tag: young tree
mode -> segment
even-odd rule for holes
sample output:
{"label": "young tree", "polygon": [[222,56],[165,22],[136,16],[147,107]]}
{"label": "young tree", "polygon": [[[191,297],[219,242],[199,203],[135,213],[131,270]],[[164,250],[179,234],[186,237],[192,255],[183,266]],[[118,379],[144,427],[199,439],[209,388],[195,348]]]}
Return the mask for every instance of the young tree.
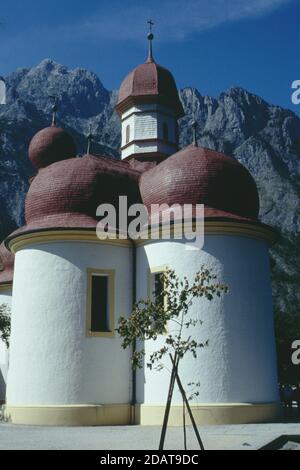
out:
{"label": "young tree", "polygon": [[120,317],[117,331],[122,338],[122,345],[124,349],[133,345],[132,368],[142,368],[144,364],[145,348],[135,349],[137,341],[144,342],[150,340],[157,340],[158,336],[163,343],[162,347],[151,353],[147,362],[147,367],[161,370],[166,367],[164,359],[168,359],[171,372],[168,395],[159,448],[163,449],[171,405],[174,388],[176,381],[182,396],[184,407],[186,406],[201,449],[203,447],[193,415],[183,386],[179,374],[179,365],[184,356],[191,354],[196,360],[198,350],[209,345],[207,340],[204,344],[193,337],[192,327],[202,323],[201,319],[190,316],[190,308],[196,298],[203,297],[210,301],[216,296],[220,296],[228,291],[227,285],[217,282],[217,277],[208,270],[203,265],[191,283],[186,277],[179,279],[174,270],[168,270],[161,274],[161,288],[159,293],[153,298],[139,300],[134,306],[130,318]]}
{"label": "young tree", "polygon": [[0,305],[0,339],[2,339],[6,345],[8,348],[9,346],[9,341],[11,328],[10,309],[8,305],[4,304]]}

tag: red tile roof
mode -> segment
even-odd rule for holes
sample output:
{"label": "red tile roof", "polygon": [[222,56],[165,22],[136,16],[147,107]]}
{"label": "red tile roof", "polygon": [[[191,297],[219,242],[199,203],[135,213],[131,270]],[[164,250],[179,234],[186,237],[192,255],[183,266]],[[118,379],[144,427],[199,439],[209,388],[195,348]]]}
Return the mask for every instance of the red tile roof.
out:
{"label": "red tile roof", "polygon": [[66,131],[54,125],[41,130],[37,133],[30,142],[29,151],[29,158],[34,167],[38,169],[46,167],[52,163],[70,158],[76,156],[76,147],[72,138]]}
{"label": "red tile roof", "polygon": [[40,170],[38,174],[33,180],[28,192],[25,203],[25,215],[27,228],[48,228],[55,227],[78,228],[95,227],[97,222],[96,217],[96,211],[98,206],[103,203],[107,203],[117,206],[119,202],[119,196],[127,196],[129,205],[141,201],[138,184],[139,172],[135,170],[127,163],[108,157],[87,155],[82,158],[75,158],[54,163],[46,168]]}
{"label": "red tile roof", "polygon": [[233,158],[212,150],[190,145],[167,159],[157,166],[142,174],[140,184],[141,195],[147,207],[153,204],[203,204],[212,211],[216,211],[215,215],[221,213],[233,214],[229,217],[237,217],[257,219],[259,210],[259,201],[257,188],[254,180],[246,168]]}
{"label": "red tile roof", "polygon": [[184,112],[178,93],[175,81],[170,71],[154,62],[147,62],[135,68],[124,80],[121,85],[119,92],[119,97],[116,109],[120,113],[131,105],[132,101],[145,103],[146,101],[158,103],[171,107],[179,118],[183,116]]}

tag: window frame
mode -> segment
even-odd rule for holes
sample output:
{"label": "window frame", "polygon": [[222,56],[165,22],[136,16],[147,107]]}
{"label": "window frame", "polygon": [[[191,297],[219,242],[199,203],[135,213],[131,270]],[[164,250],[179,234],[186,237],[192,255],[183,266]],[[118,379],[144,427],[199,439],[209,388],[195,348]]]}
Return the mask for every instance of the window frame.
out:
{"label": "window frame", "polygon": [[[86,337],[90,338],[93,337],[102,337],[111,338],[115,337],[115,270],[105,269],[87,268],[87,291],[86,314]],[[110,331],[104,332],[95,332],[91,331],[92,319],[92,280],[93,276],[103,276],[108,278],[108,291],[107,295],[108,299],[108,322]]]}
{"label": "window frame", "polygon": [[[149,268],[148,273],[148,297],[153,303],[154,299],[154,290],[155,274],[162,274],[168,270],[170,266],[166,265],[161,265],[163,266],[158,266]],[[166,326],[166,329],[163,335],[164,336],[168,334],[169,330],[169,321]],[[164,299],[164,309],[166,312],[166,299]]]}
{"label": "window frame", "polygon": [[168,269],[168,266],[166,265],[162,265],[164,266],[160,266],[149,268],[148,273],[148,298],[152,301],[156,300],[154,298],[153,292],[154,294],[154,284],[155,280],[154,278],[155,274],[161,274],[165,273]]}

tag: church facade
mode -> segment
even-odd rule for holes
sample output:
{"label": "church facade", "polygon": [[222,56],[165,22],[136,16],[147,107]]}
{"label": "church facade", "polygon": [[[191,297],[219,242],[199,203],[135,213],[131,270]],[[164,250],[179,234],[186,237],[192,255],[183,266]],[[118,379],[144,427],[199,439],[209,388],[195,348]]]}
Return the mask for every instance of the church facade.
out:
{"label": "church facade", "polygon": [[[210,339],[209,347],[199,353],[198,359],[184,358],[180,371],[184,382],[200,381],[199,395],[190,403],[198,424],[262,422],[276,419],[280,410],[278,389],[268,248],[276,239],[276,231],[258,220],[259,200],[256,185],[250,173],[234,158],[197,145],[197,140],[183,150],[178,148],[178,121],[184,114],[173,75],[153,60],[151,36],[148,60],[128,75],[122,83],[116,108],[121,121],[121,160],[90,154],[78,159],[74,142],[67,132],[53,124],[33,137],[29,147],[29,157],[36,171],[26,198],[25,209],[26,225],[10,235],[1,246],[0,304],[11,304],[11,333],[9,353],[2,343],[0,347],[1,386],[0,390],[5,419],[17,424],[66,425],[161,424],[167,396],[169,377],[167,371],[157,372],[145,368],[135,374],[131,370],[130,351],[122,349],[121,340],[115,331],[119,316],[130,315],[134,300],[150,296],[158,276],[169,267],[180,277],[192,279],[203,264],[212,270],[220,281],[229,285],[230,293],[209,303],[203,299],[197,299],[191,308],[191,314],[200,315],[204,325],[194,327],[194,337]],[[111,204],[117,208],[119,196],[127,196],[128,205],[142,203],[148,208],[163,205],[204,204],[204,247],[200,250],[187,250],[185,241],[171,238],[132,240],[128,237],[101,240],[96,236],[97,208],[100,204]],[[182,424],[182,398],[179,390],[175,390],[170,417],[170,424]],[[146,346],[148,354],[152,347],[151,343]]]}

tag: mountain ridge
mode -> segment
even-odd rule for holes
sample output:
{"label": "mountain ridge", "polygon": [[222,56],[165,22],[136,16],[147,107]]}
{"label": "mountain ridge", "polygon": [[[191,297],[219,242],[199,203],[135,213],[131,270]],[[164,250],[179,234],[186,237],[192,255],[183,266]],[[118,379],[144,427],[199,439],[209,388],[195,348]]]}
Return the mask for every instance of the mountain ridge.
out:
{"label": "mountain ridge", "polygon": [[[300,119],[293,111],[270,104],[262,98],[240,87],[231,87],[216,97],[202,96],[197,89],[187,87],[179,91],[186,115],[179,121],[180,135],[180,148],[188,145],[192,140],[191,122],[194,114],[198,124],[198,139],[200,145],[220,151],[233,156],[246,166],[256,180],[261,200],[260,216],[262,221],[279,229],[282,234],[281,242],[271,250],[275,309],[296,312],[300,298],[296,288],[300,278],[300,251],[299,247],[300,233]],[[45,59],[35,67],[18,69],[5,79],[7,86],[7,105],[0,107],[0,211],[1,215],[0,238],[4,238],[12,230],[24,223],[23,210],[24,200],[28,187],[28,179],[34,171],[27,157],[28,144],[33,135],[51,122],[51,101],[48,95],[57,95],[60,104],[59,121],[74,137],[80,154],[84,154],[86,149],[86,136],[90,128],[94,136],[93,151],[118,157],[120,145],[120,121],[113,109],[117,99],[117,90],[110,91],[105,88],[97,75],[82,68],[70,69],[49,59]]]}

